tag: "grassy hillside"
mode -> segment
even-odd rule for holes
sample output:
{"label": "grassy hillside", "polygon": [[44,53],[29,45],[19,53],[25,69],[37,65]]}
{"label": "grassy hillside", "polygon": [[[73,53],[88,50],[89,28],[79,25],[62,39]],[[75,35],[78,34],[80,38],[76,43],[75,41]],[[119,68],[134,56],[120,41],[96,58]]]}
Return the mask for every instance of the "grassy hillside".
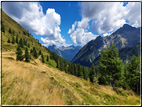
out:
{"label": "grassy hillside", "polygon": [[[112,87],[95,84],[93,84],[90,82],[81,78],[68,74],[63,71],[58,70],[56,67],[57,63],[53,60],[51,59],[45,64],[41,62],[41,56],[40,54],[36,60],[32,55],[32,59],[28,63],[24,61],[16,61],[16,56],[15,52],[16,52],[17,43],[13,44],[11,43],[7,43],[8,39],[12,40],[12,37],[16,38],[17,34],[20,40],[20,38],[22,38],[26,40],[30,45],[29,50],[35,47],[37,51],[41,50],[44,56],[52,56],[56,53],[53,54],[44,47],[35,39],[23,28],[17,23],[9,17],[3,12],[2,13],[2,27],[3,25],[5,30],[6,31],[2,32],[2,105],[89,105],[139,105],[140,103],[140,98],[132,91],[124,90],[120,88],[114,90]],[[24,53],[24,49],[28,46],[24,45],[22,49]],[[8,33],[10,28],[12,33]]]}
{"label": "grassy hillside", "polygon": [[[47,54],[47,50],[43,47],[41,46],[38,40],[34,39],[34,37],[29,34],[28,31],[27,31],[15,21],[8,16],[2,11],[2,25],[4,25],[5,30],[5,34],[3,31],[2,34],[2,51],[14,51],[15,53],[17,45],[18,44],[7,43],[7,42],[9,38],[11,42],[12,40],[12,36],[14,36],[15,40],[17,35],[18,35],[19,39],[21,38],[27,40],[30,45],[30,49],[29,50],[33,48],[34,47],[36,47],[38,53],[39,49],[40,50],[44,53],[42,54]],[[12,34],[9,33],[9,29],[11,29]]]}
{"label": "grassy hillside", "polygon": [[18,61],[16,61],[16,55],[12,53],[13,54],[2,54],[2,105],[73,105],[89,105],[135,105],[140,104],[140,101],[139,96],[136,95],[131,91],[121,89],[119,90],[123,90],[123,93],[119,92],[119,94],[114,91],[111,87],[107,86],[93,84],[83,79],[67,74],[49,66],[40,62],[39,58],[34,61],[32,61],[29,63],[22,62]]}

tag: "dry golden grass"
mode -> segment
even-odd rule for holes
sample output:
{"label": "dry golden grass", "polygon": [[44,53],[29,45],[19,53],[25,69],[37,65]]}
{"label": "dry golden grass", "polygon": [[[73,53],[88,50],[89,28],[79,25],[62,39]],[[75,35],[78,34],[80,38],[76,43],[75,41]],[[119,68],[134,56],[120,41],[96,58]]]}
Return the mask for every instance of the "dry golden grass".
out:
{"label": "dry golden grass", "polygon": [[[44,64],[38,59],[29,63],[24,62],[16,61],[16,55],[14,54],[8,55],[3,53],[2,58],[2,104],[5,105],[64,105],[73,104],[78,105],[82,104],[99,105],[109,104],[112,105],[136,105],[140,104],[139,100],[139,96],[136,96],[135,93],[131,92],[127,90],[125,92],[131,94],[127,97],[119,95],[110,87],[109,86],[97,85],[92,84],[89,82],[80,78],[78,78],[72,75],[67,74],[64,72],[57,70],[59,69],[48,67],[48,64]],[[38,63],[35,66],[34,62]],[[104,99],[105,101],[107,103],[104,103]],[[11,59],[13,58],[14,60]]]}
{"label": "dry golden grass", "polygon": [[[49,75],[45,74],[42,74],[41,71],[45,69],[43,66],[43,68],[29,63],[22,62],[10,61],[7,59],[2,58],[2,71],[3,79],[2,83],[4,87],[3,88],[3,95],[7,95],[10,97],[6,97],[9,99],[3,99],[8,101],[7,104],[14,104],[13,100],[17,100],[15,102],[15,104],[37,104],[35,105],[42,104],[46,105],[49,104],[55,104],[60,105],[64,104],[58,93],[58,89],[55,87],[53,87],[52,92],[53,90],[52,94],[49,89],[50,87],[50,79]],[[54,98],[55,103],[52,101]],[[2,56],[6,56],[8,55],[4,55]],[[47,72],[49,71],[47,70],[46,70]],[[4,98],[4,96],[1,97]],[[56,95],[56,99],[55,97]],[[20,98],[17,98],[18,97]],[[18,101],[19,100],[21,101]]]}

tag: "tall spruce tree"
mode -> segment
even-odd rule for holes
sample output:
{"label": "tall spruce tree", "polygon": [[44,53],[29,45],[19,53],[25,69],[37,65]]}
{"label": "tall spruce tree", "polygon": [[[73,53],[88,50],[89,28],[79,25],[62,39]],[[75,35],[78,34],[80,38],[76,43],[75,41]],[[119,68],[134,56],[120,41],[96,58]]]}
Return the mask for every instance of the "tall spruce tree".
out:
{"label": "tall spruce tree", "polygon": [[12,44],[16,43],[15,42],[14,36],[12,36]]}
{"label": "tall spruce tree", "polygon": [[38,58],[38,55],[36,50],[34,46],[33,49],[30,50],[30,53],[36,58]]}
{"label": "tall spruce tree", "polygon": [[47,58],[46,61],[49,61],[49,56],[47,54]]}
{"label": "tall spruce tree", "polygon": [[23,41],[21,37],[20,40],[18,44],[21,48],[25,47],[23,45]]}
{"label": "tall spruce tree", "polygon": [[33,53],[33,49],[31,49],[30,52],[31,55]]}
{"label": "tall spruce tree", "polygon": [[10,43],[10,40],[9,37],[7,42]]}
{"label": "tall spruce tree", "polygon": [[17,61],[20,60],[18,61],[22,61],[24,57],[23,57],[22,53],[23,53],[19,44],[16,51],[16,56],[17,54],[16,59]]}
{"label": "tall spruce tree", "polygon": [[23,39],[23,43],[26,47],[27,45],[27,40],[25,39]]}
{"label": "tall spruce tree", "polygon": [[81,73],[80,64],[77,64],[77,77],[81,77]]}
{"label": "tall spruce tree", "polygon": [[94,64],[92,63],[91,69],[89,74],[90,82],[94,83],[92,82],[94,82],[95,70]]}
{"label": "tall spruce tree", "polygon": [[26,48],[25,51],[25,60],[26,62],[30,62],[30,56],[28,50],[28,48]]}
{"label": "tall spruce tree", "polygon": [[38,57],[37,52],[36,50],[32,51],[35,52],[33,54],[36,59]]}
{"label": "tall spruce tree", "polygon": [[38,54],[41,55],[42,54],[41,51],[40,49]]}
{"label": "tall spruce tree", "polygon": [[16,37],[16,42],[18,45],[18,34]]}
{"label": "tall spruce tree", "polygon": [[42,63],[44,63],[44,57],[42,53],[41,57],[42,59]]}
{"label": "tall spruce tree", "polygon": [[112,43],[112,47],[108,47],[105,51],[103,49],[101,56],[99,66],[99,70],[101,73],[100,82],[107,85],[111,84],[109,85],[113,86],[121,86],[123,84],[124,76],[124,67],[122,61],[118,56],[118,49],[114,47],[116,46],[113,44]]}
{"label": "tall spruce tree", "polygon": [[9,30],[10,35],[12,33],[10,27]]}
{"label": "tall spruce tree", "polygon": [[139,94],[140,90],[140,58],[135,56],[134,55],[131,59],[130,63],[128,64],[127,68],[128,72],[127,70],[127,76],[126,74],[127,79],[127,81],[126,79],[127,83],[131,89]]}
{"label": "tall spruce tree", "polygon": [[[57,64],[57,68],[61,69],[60,68],[60,59],[58,59]],[[47,57],[48,57],[48,56],[47,55]]]}

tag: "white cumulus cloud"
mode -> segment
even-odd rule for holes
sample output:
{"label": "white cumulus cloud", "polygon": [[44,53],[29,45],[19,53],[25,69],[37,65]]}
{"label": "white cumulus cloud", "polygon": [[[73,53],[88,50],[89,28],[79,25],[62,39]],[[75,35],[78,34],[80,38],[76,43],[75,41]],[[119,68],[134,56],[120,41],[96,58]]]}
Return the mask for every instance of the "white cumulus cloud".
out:
{"label": "white cumulus cloud", "polygon": [[[125,6],[123,6],[123,2],[82,2],[79,4],[81,8],[81,17],[82,17],[81,21],[78,21],[77,24],[78,26],[71,32],[73,33],[69,33],[71,38],[74,43],[78,44],[85,43],[83,40],[86,40],[87,43],[87,38],[91,39],[94,38],[93,34],[90,32],[88,32],[90,28],[91,30],[91,31],[96,33],[97,35],[102,34],[105,36],[112,34],[109,32],[113,32],[124,25],[126,23],[131,24],[131,25],[136,27],[140,27],[141,21],[140,23],[141,16],[140,9],[141,11],[140,2],[127,2],[129,3]],[[88,36],[82,36],[86,34],[87,32]],[[128,22],[126,21],[127,19],[128,21]],[[90,23],[92,24],[89,24]]]}
{"label": "white cumulus cloud", "polygon": [[81,28],[89,28],[89,23],[88,25],[89,19],[88,18],[84,18],[80,21],[78,21],[78,27]]}
{"label": "white cumulus cloud", "polygon": [[85,44],[91,40],[96,38],[98,36],[91,33],[93,32],[90,32],[86,31],[82,28],[77,28],[70,36],[73,42],[73,43],[81,45],[84,45]]}
{"label": "white cumulus cloud", "polygon": [[126,19],[129,20],[130,24],[132,24],[136,27],[140,26],[140,8],[140,2],[128,2],[128,3],[124,8],[123,3],[124,2],[82,2],[80,6],[81,6],[82,13],[82,17],[90,19],[90,22],[92,19],[92,27],[91,25],[92,30],[99,34],[109,32],[113,30],[115,30],[122,26],[126,23]]}
{"label": "white cumulus cloud", "polygon": [[35,2],[3,2],[2,5],[2,9],[11,17],[19,23],[26,29],[31,33],[38,35],[40,35],[44,37],[40,39],[43,43],[48,45],[53,44],[58,45],[65,44],[66,40],[62,38],[60,31],[61,32],[60,26],[61,22],[61,17],[57,12],[56,14],[55,9],[51,8],[49,8],[46,10],[46,14],[43,13],[43,11],[42,7],[39,3]]}

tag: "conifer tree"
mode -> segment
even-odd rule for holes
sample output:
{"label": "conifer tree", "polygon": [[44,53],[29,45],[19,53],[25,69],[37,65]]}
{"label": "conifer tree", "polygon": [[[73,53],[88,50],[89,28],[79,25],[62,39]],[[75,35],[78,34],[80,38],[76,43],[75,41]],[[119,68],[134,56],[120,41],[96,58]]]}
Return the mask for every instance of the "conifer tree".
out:
{"label": "conifer tree", "polygon": [[30,51],[30,54],[34,53],[33,52],[32,48]]}
{"label": "conifer tree", "polygon": [[42,54],[41,51],[40,49],[38,54],[41,55]]}
{"label": "conifer tree", "polygon": [[1,31],[5,33],[5,28],[3,24],[2,23],[1,30]]}
{"label": "conifer tree", "polygon": [[126,77],[127,75],[127,81],[126,79],[127,83],[131,89],[139,94],[140,90],[139,91],[140,87],[140,58],[135,56],[134,55],[131,59],[130,63],[128,64],[127,69],[128,70],[127,73]]}
{"label": "conifer tree", "polygon": [[26,47],[27,45],[27,41],[24,37],[23,42],[23,43]]}
{"label": "conifer tree", "polygon": [[36,59],[38,57],[37,52],[34,46],[33,49],[33,55]]}
{"label": "conifer tree", "polygon": [[12,44],[16,43],[15,42],[14,36],[12,36]]}
{"label": "conifer tree", "polygon": [[74,64],[74,68],[75,72],[74,70],[74,75],[77,76],[78,74],[78,69],[76,64]]}
{"label": "conifer tree", "polygon": [[18,45],[16,53],[17,54],[16,58],[17,62],[18,60],[21,61],[22,61],[24,57],[23,57],[22,53],[23,53],[21,49],[20,45]]}
{"label": "conifer tree", "polygon": [[18,45],[18,34],[16,37],[16,42]]}
{"label": "conifer tree", "polygon": [[44,57],[42,53],[41,57],[42,59],[42,63],[44,63]]}
{"label": "conifer tree", "polygon": [[11,35],[11,29],[9,27],[9,32]]}
{"label": "conifer tree", "polygon": [[65,70],[66,73],[68,73],[68,65],[66,65]]}
{"label": "conifer tree", "polygon": [[92,62],[91,70],[89,74],[90,82],[94,83],[92,82],[94,82],[95,70],[94,64]]}
{"label": "conifer tree", "polygon": [[[60,69],[60,60],[58,58],[57,67],[58,68]],[[47,57],[48,57],[48,56],[47,55]]]}
{"label": "conifer tree", "polygon": [[71,74],[74,75],[74,66],[72,62],[70,66],[71,66]]}
{"label": "conifer tree", "polygon": [[9,37],[7,42],[10,43],[10,40]]}
{"label": "conifer tree", "polygon": [[30,49],[30,44],[28,42],[28,46]]}
{"label": "conifer tree", "polygon": [[23,45],[23,41],[21,37],[20,40],[18,44],[18,46],[19,44],[21,48],[25,47]]}
{"label": "conifer tree", "polygon": [[33,47],[33,52],[36,51],[35,47]]}
{"label": "conifer tree", "polygon": [[124,76],[124,67],[122,61],[118,56],[118,49],[114,47],[116,46],[113,44],[112,43],[112,47],[108,47],[105,51],[103,50],[101,55],[99,67],[99,71],[101,72],[101,79],[100,77],[101,83],[108,85],[110,84],[112,86],[121,86],[123,82]]}
{"label": "conifer tree", "polygon": [[25,51],[25,60],[26,62],[30,62],[30,56],[28,50],[28,48],[26,48]]}
{"label": "conifer tree", "polygon": [[88,73],[87,67],[83,67],[83,77],[86,81],[88,78],[88,74],[87,71]]}
{"label": "conifer tree", "polygon": [[80,64],[77,64],[77,77],[80,77],[81,75]]}
{"label": "conifer tree", "polygon": [[46,61],[49,61],[49,56],[47,54],[47,58]]}

